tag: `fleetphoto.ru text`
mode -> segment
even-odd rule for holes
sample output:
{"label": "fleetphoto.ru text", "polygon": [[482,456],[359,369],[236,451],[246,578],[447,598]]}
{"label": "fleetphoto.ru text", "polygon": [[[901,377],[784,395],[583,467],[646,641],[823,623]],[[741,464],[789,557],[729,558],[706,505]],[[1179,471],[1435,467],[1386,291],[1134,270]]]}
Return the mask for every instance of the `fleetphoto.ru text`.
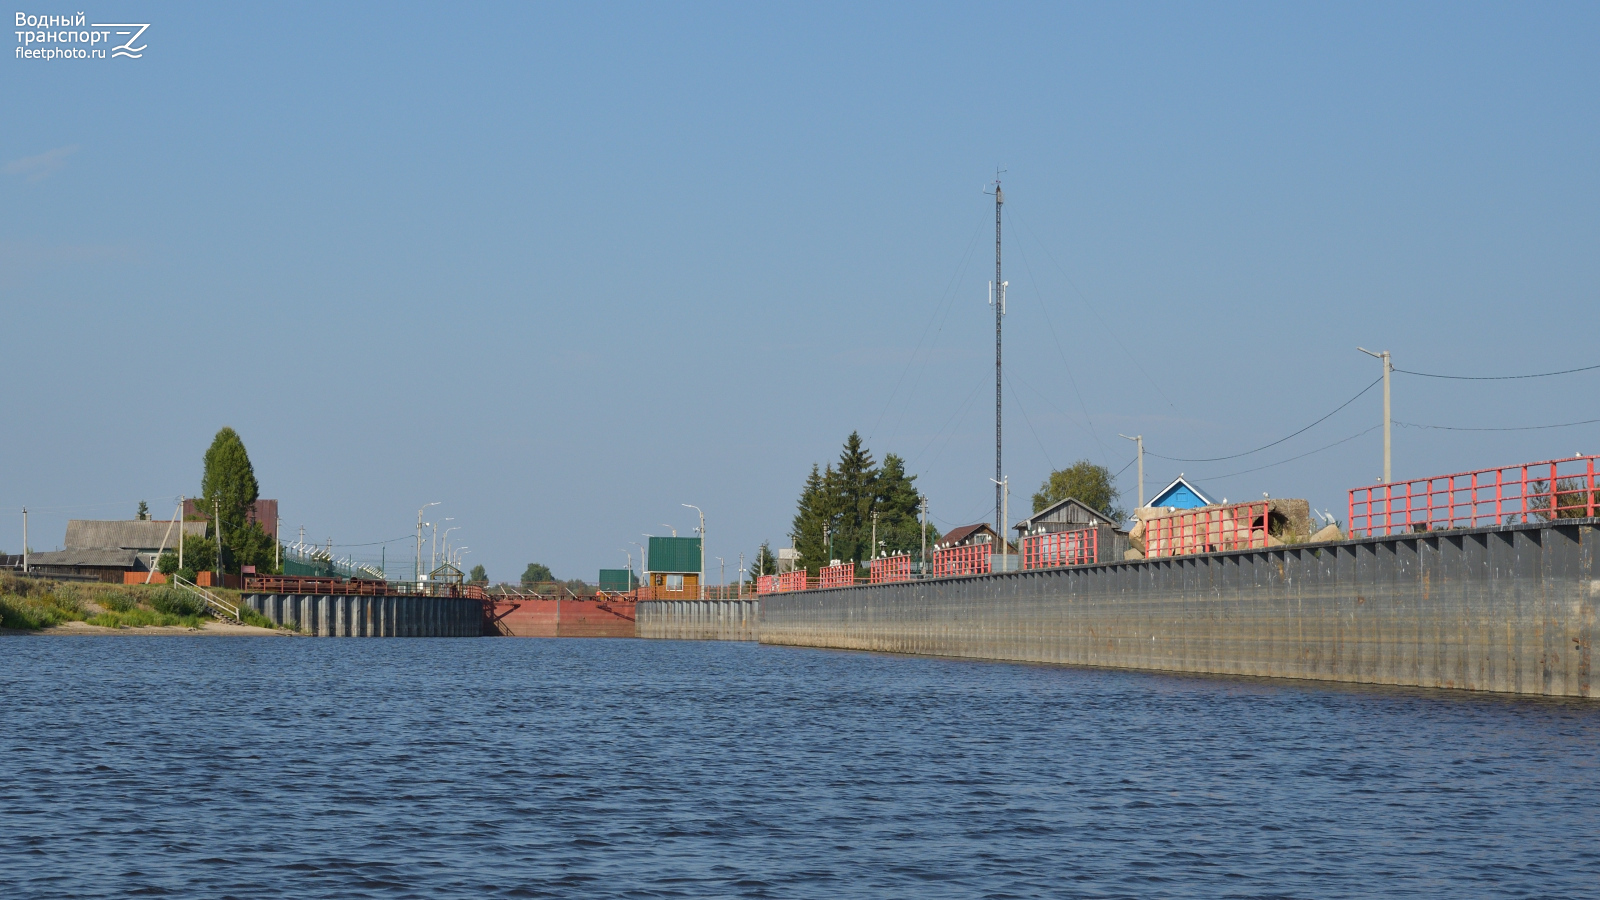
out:
{"label": "fleetphoto.ru text", "polygon": [[88,23],[86,13],[80,12],[70,15],[32,15],[17,11],[15,18],[17,44],[15,59],[61,60],[141,58],[147,45],[141,40],[150,23]]}

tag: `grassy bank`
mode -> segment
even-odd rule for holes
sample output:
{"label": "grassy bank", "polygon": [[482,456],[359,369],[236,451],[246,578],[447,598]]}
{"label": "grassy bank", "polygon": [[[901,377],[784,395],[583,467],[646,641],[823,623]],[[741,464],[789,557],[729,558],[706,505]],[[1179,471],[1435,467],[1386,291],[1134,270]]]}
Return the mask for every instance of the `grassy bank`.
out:
{"label": "grassy bank", "polygon": [[[0,629],[39,630],[75,620],[110,628],[161,626],[175,626],[199,629],[212,617],[202,601],[186,591],[167,585],[121,585],[50,581],[3,574],[0,578]],[[251,610],[241,609],[245,624],[266,628],[275,627],[271,621]],[[229,597],[236,604],[238,597]]]}

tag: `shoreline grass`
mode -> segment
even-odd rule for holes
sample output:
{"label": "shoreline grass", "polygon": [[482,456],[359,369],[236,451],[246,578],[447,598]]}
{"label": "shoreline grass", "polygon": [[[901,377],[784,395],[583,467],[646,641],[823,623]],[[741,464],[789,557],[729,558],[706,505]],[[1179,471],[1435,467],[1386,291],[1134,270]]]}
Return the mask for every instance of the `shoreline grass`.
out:
{"label": "shoreline grass", "polygon": [[[204,602],[186,591],[167,585],[123,585],[99,583],[64,582],[18,577],[9,573],[0,573],[0,628],[24,631],[37,631],[75,621],[106,628],[181,627],[199,630],[214,619]],[[241,620],[247,625],[276,630],[277,626],[264,616],[241,605]]]}

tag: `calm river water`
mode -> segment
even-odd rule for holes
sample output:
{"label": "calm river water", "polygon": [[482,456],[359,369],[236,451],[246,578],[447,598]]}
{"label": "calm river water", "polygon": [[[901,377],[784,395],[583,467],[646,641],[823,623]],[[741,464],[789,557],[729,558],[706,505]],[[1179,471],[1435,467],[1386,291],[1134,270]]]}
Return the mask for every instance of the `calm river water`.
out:
{"label": "calm river water", "polygon": [[937,660],[729,644],[603,640],[342,640],[338,639],[117,637],[0,637],[0,896],[365,897],[1436,897],[1600,895],[1600,704]]}

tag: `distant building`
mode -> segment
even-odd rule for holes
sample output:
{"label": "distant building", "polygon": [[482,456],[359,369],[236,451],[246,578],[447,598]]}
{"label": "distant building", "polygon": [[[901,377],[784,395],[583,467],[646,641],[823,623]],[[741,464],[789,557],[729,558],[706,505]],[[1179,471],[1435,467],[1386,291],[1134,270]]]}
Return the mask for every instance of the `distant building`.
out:
{"label": "distant building", "polygon": [[1013,525],[1019,536],[1062,531],[1071,531],[1093,526],[1104,525],[1116,528],[1118,523],[1079,500],[1068,497]]}
{"label": "distant building", "polygon": [[[247,512],[246,522],[259,522],[264,532],[271,538],[277,539],[279,518],[278,503],[277,499],[257,499]],[[208,522],[214,512],[204,499],[190,498],[183,501],[183,516],[186,521],[196,517]]]}
{"label": "distant building", "polygon": [[105,549],[69,549],[60,551],[29,553],[28,567],[31,574],[49,577],[122,583],[126,572],[149,571],[141,563],[140,555],[135,550]]}
{"label": "distant building", "polygon": [[600,569],[598,579],[598,589],[603,592],[614,593],[626,593],[632,591],[639,584],[632,569]]}
{"label": "distant building", "polygon": [[995,553],[999,553],[999,538],[991,526],[985,523],[955,527],[945,534],[932,546],[935,551],[952,547],[969,546],[983,544],[993,544]]}
{"label": "distant building", "polygon": [[697,598],[700,590],[701,540],[697,537],[661,537],[651,536],[649,540],[646,564],[646,581],[658,598]]}
{"label": "distant building", "polygon": [[[161,550],[177,551],[181,533],[193,537],[205,537],[206,523],[199,521],[178,523],[168,520],[69,520],[63,552],[112,550],[133,552],[136,557],[129,570],[148,571],[155,568]],[[45,554],[35,554],[30,560],[30,569],[49,564],[38,559]]]}
{"label": "distant building", "polygon": [[1213,505],[1214,501],[1180,475],[1168,486],[1157,493],[1146,506],[1152,507],[1165,507],[1187,509]]}

